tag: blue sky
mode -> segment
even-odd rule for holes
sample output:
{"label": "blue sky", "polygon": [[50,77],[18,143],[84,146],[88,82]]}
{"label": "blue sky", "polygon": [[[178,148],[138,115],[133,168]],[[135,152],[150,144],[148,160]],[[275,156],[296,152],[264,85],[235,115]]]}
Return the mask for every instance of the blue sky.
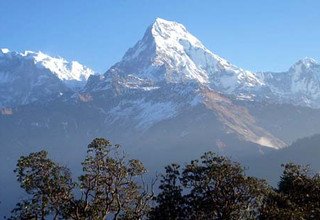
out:
{"label": "blue sky", "polygon": [[111,65],[120,60],[127,49],[135,44],[143,35],[147,27],[153,22],[156,17],[177,21],[185,25],[189,31],[202,41],[207,48],[238,66],[252,71],[279,71],[286,70],[297,60],[306,57],[311,57],[320,61],[320,0],[242,0],[116,0],[112,1],[100,0],[0,0],[0,47],[18,51],[29,50],[42,51],[51,55],[58,55],[70,60],[77,60],[99,72],[105,72]]}

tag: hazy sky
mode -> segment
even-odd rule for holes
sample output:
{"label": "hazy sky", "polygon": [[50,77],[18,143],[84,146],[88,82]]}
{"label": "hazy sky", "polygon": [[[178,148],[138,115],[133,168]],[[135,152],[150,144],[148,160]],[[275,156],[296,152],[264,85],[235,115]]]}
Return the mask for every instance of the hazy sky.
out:
{"label": "hazy sky", "polygon": [[314,0],[190,0],[116,0],[112,1],[102,0],[0,0],[0,47],[18,51],[29,50],[42,51],[51,55],[58,55],[70,60],[77,60],[99,72],[105,72],[111,65],[120,60],[127,49],[135,44],[143,35],[147,27],[158,17],[179,22],[185,25],[187,29],[203,42],[208,49],[232,62],[236,65],[249,70],[260,71],[278,71],[285,70],[297,60],[306,57],[311,57],[320,61],[320,0]]}

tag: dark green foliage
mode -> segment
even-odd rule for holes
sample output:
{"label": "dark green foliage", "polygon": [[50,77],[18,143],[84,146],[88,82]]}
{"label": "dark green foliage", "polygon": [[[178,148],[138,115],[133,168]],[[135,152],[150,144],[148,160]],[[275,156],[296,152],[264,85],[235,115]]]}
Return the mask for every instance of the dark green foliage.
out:
{"label": "dark green foliage", "polygon": [[291,202],[289,197],[283,194],[284,193],[280,193],[276,190],[274,189],[269,191],[265,198],[262,206],[260,209],[259,219],[263,220],[274,219],[282,219],[286,220],[287,219],[305,219],[304,216],[303,210],[296,204]]}
{"label": "dark green foliage", "polygon": [[261,218],[264,219],[276,218],[281,219],[320,219],[320,179],[319,175],[311,175],[309,167],[302,166],[289,163],[283,166],[284,170],[279,183],[279,188],[273,192],[271,192],[265,202],[264,208],[261,211]]}
{"label": "dark green foliage", "polygon": [[153,219],[186,219],[185,210],[185,199],[182,195],[182,191],[183,189],[180,183],[180,169],[179,171],[180,166],[176,164],[172,164],[164,168],[166,169],[165,175],[162,175],[161,184],[159,187],[161,191],[155,199],[158,205],[151,210],[150,214],[150,218]]}
{"label": "dark green foliage", "polygon": [[195,160],[185,166],[180,175],[179,165],[172,165],[166,168],[166,175],[162,176],[162,181],[160,187],[161,193],[156,197],[157,205],[151,213],[151,219],[158,219],[165,215],[164,219],[241,219],[239,218],[250,219],[258,217],[258,210],[263,198],[264,193],[267,187],[264,182],[254,178],[245,176],[244,172],[240,165],[232,162],[228,158],[217,156],[209,151],[201,157],[200,161]]}
{"label": "dark green foliage", "polygon": [[36,153],[32,153],[28,156],[23,156],[18,160],[17,167],[15,170],[20,186],[31,196],[16,205],[18,206],[13,210],[11,219],[44,219],[49,215],[56,219],[62,216],[62,208],[72,197],[72,190],[74,186],[73,182],[72,182],[70,173],[68,169],[57,164],[47,158],[47,152],[41,151]]}
{"label": "dark green foliage", "polygon": [[217,156],[210,152],[203,155],[200,161],[194,160],[184,169],[182,177],[182,184],[191,191],[187,196],[188,202],[191,207],[189,210],[190,216],[199,217],[203,219],[226,219],[253,218],[257,215],[256,211],[262,198],[260,198],[261,193],[264,189],[264,183],[254,178],[245,176],[242,168],[239,164],[231,162],[230,160],[224,157]]}
{"label": "dark green foliage", "polygon": [[114,220],[120,217],[133,219],[134,218],[138,219],[145,215],[148,208],[148,202],[152,196],[147,193],[143,187],[144,186],[138,184],[137,177],[141,179],[146,170],[143,165],[139,160],[131,160],[127,161],[125,155],[118,151],[119,147],[118,145],[113,146],[109,141],[99,138],[101,139],[94,139],[88,147],[88,153],[86,159],[82,164],[84,173],[80,178],[80,187],[82,191],[83,208],[89,215],[90,219],[103,219],[109,216],[113,216]]}

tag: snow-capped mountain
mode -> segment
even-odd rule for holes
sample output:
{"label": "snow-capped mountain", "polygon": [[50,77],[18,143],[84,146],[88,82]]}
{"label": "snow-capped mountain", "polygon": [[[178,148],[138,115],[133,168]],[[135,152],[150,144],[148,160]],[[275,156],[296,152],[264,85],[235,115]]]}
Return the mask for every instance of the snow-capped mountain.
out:
{"label": "snow-capped mountain", "polygon": [[0,106],[7,107],[27,104],[35,101],[52,99],[58,97],[67,92],[71,92],[84,86],[89,76],[93,74],[92,70],[75,61],[68,62],[62,58],[52,57],[41,52],[24,51],[23,53],[11,52],[7,49],[0,49]]}
{"label": "snow-capped mountain", "polygon": [[[259,123],[246,107],[239,105],[238,101],[247,100],[259,102],[284,103],[316,107],[320,106],[318,97],[319,91],[319,64],[310,59],[305,59],[296,63],[288,72],[280,73],[254,73],[240,68],[234,65],[210,51],[182,25],[178,23],[158,18],[152,25],[148,27],[142,39],[126,52],[122,60],[114,65],[103,75],[93,75],[93,71],[76,62],[68,62],[61,58],[54,58],[40,52],[28,52],[21,53],[11,52],[6,49],[1,49],[0,60],[0,107],[9,107],[39,101],[55,100],[64,94],[68,94],[71,99],[63,99],[64,102],[83,103],[89,103],[105,117],[104,123],[120,131],[128,128],[142,132],[148,132],[161,124],[174,121],[178,118],[188,118],[192,121],[213,114],[214,125],[218,132],[234,134],[242,140],[274,148],[280,148],[286,145],[283,141],[276,137]],[[84,89],[75,93],[74,88],[88,80]],[[191,133],[186,129],[182,133]]]}
{"label": "snow-capped mountain", "polygon": [[252,72],[246,71],[233,65],[227,61],[208,50],[198,39],[188,32],[184,26],[178,23],[169,21],[159,18],[157,18],[155,22],[148,28],[143,37],[134,47],[128,50],[121,61],[113,66],[105,75],[105,82],[110,81],[110,76],[115,77],[122,80],[124,86],[130,88],[151,89],[161,83],[189,83],[191,82],[209,86],[209,87],[221,92],[228,93],[254,88],[263,84]]}
{"label": "snow-capped mountain", "polygon": [[[95,98],[104,96],[103,101],[110,104],[103,108],[108,124],[122,125],[127,128],[131,125],[135,129],[146,132],[164,121],[173,120],[183,115],[192,121],[192,116],[184,114],[191,109],[203,108],[216,115],[221,124],[216,126],[224,127],[229,132],[234,133],[244,140],[269,147],[278,148],[285,147],[284,143],[259,126],[246,110],[233,104],[231,100],[218,93],[229,95],[255,91],[265,85],[254,73],[239,68],[211,52],[195,37],[187,31],[185,27],[179,23],[168,21],[158,18],[147,30],[141,40],[132,48],[127,51],[122,60],[114,65],[102,76],[95,76],[90,78],[86,87],[85,91]],[[248,119],[243,121],[241,117]]]}
{"label": "snow-capped mountain", "polygon": [[309,58],[305,58],[296,62],[288,71],[276,73],[272,72],[257,73],[266,86],[269,90],[269,94],[267,94],[273,101],[283,103],[289,103],[291,104],[319,108],[320,106],[320,64],[313,59]]}
{"label": "snow-capped mountain", "polygon": [[117,90],[139,89],[142,90],[151,90],[156,89],[166,84],[194,84],[207,87],[215,91],[240,100],[248,100],[253,101],[291,104],[319,108],[320,106],[320,70],[319,65],[315,60],[307,58],[299,61],[291,67],[288,71],[277,73],[270,72],[256,73],[241,69],[208,50],[199,40],[186,30],[182,24],[157,18],[153,24],[148,28],[141,40],[137,42],[135,46],[127,51],[122,60],[109,69],[103,76],[92,78],[86,87],[91,91],[102,91],[110,88],[112,84],[117,84]]}

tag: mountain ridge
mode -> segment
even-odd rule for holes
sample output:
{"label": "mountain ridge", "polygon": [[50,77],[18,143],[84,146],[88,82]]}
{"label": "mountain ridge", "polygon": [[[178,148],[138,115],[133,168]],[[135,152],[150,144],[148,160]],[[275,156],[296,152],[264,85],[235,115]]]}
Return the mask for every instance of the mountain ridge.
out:
{"label": "mountain ridge", "polygon": [[37,101],[46,102],[59,97],[64,94],[74,92],[82,88],[86,83],[89,76],[95,74],[92,70],[75,61],[69,62],[60,57],[52,57],[41,52],[26,51],[21,53],[15,52],[10,52],[9,49],[0,49],[0,106],[5,107],[13,107],[28,104]]}
{"label": "mountain ridge", "polygon": [[[115,81],[119,81],[125,89],[141,89],[150,90],[158,88],[160,84],[169,83],[179,83],[186,84],[193,83],[206,86],[216,91],[236,99],[263,102],[288,103],[315,108],[320,108],[320,79],[316,76],[320,74],[320,70],[316,61],[310,58],[301,59],[291,66],[287,72],[253,72],[239,68],[223,58],[213,53],[209,50],[180,23],[169,21],[159,18],[157,18],[153,24],[148,27],[143,37],[131,48],[127,51],[121,60],[110,68],[97,82],[97,86],[93,90],[105,89],[110,88],[111,83]],[[305,79],[299,77],[299,65],[306,74],[311,71],[313,75],[309,76]],[[294,70],[297,74],[293,74]],[[91,87],[95,87],[90,83]]]}
{"label": "mountain ridge", "polygon": [[[0,50],[0,59],[13,55],[31,59],[37,66],[48,69],[64,83],[68,89],[83,88],[88,92],[109,89],[112,83],[116,81],[123,89],[128,90],[132,89],[153,90],[166,83],[179,83],[186,84],[193,83],[206,86],[216,91],[236,99],[263,102],[286,103],[316,108],[320,108],[320,64],[311,58],[305,58],[298,61],[285,72],[253,72],[239,68],[223,58],[213,53],[208,49],[180,23],[157,18],[147,29],[142,39],[126,52],[122,59],[101,76],[95,76],[93,71],[75,61],[69,62],[62,58],[52,57],[41,52],[26,51],[22,53],[12,52],[5,48]],[[8,76],[0,76],[3,80]],[[1,62],[0,64],[0,75],[1,73]],[[21,103],[26,105],[27,101]]]}

